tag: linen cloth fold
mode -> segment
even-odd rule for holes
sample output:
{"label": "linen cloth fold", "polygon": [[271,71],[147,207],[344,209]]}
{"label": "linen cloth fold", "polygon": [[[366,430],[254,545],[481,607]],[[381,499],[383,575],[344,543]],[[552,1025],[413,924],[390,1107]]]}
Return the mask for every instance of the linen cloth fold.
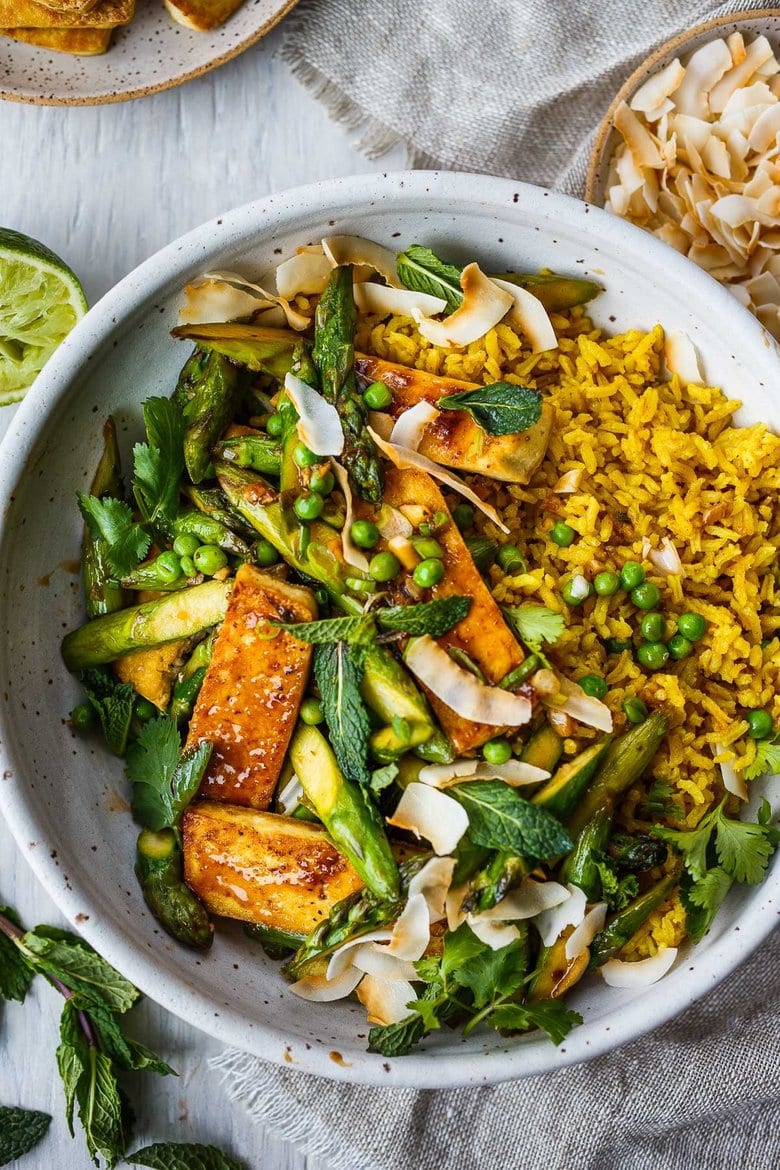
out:
{"label": "linen cloth fold", "polygon": [[[224,1074],[227,1091],[265,1126],[334,1170],[491,1170],[500,1164],[531,1170],[731,1170],[736,1165],[765,1170],[780,1166],[780,937],[775,937],[725,983],[671,1024],[589,1064],[490,1088],[431,1091],[350,1087],[272,1066],[245,1054],[227,1051],[211,1063]],[[401,141],[407,145],[410,165],[477,171],[512,177],[581,194],[590,144],[600,119],[623,80],[658,43],[708,17],[767,6],[762,0],[717,4],[680,0],[413,0],[303,0],[288,22],[283,54],[299,78],[325,103],[331,115],[360,136],[359,147],[375,158]]]}

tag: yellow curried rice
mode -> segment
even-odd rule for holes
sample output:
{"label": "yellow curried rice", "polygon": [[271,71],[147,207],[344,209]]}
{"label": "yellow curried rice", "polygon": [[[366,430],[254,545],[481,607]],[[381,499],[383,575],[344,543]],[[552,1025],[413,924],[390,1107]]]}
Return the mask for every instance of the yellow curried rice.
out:
{"label": "yellow curried rice", "polygon": [[[549,451],[529,487],[502,485],[472,477],[472,486],[498,506],[527,562],[527,572],[508,577],[495,565],[491,571],[494,594],[501,603],[540,603],[564,615],[568,628],[549,655],[564,674],[576,679],[589,672],[605,676],[617,731],[624,728],[623,699],[638,694],[650,709],[663,707],[670,717],[671,731],[653,765],[652,776],[672,787],[672,809],[647,811],[648,782],[629,791],[619,814],[627,828],[640,828],[659,818],[676,827],[693,826],[725,793],[717,761],[730,761],[739,773],[751,764],[756,750],[741,712],[764,707],[780,722],[780,618],[775,565],[780,539],[780,518],[775,504],[780,486],[780,439],[761,424],[741,428],[730,425],[736,407],[718,388],[681,384],[663,373],[663,328],[607,337],[578,309],[552,317],[560,349],[533,356],[513,329],[501,324],[464,350],[443,350],[429,344],[407,318],[364,318],[357,329],[356,348],[433,373],[485,384],[501,379],[542,390],[556,410]],[[607,656],[604,638],[628,639],[638,627],[638,613],[624,592],[570,609],[561,598],[561,585],[576,572],[618,571],[627,560],[640,561],[663,594],[660,607],[671,622],[687,609],[703,614],[710,626],[689,657],[654,674],[645,674],[630,652]],[[677,896],[654,913],[621,957],[635,959],[680,942],[685,933],[684,912]],[[646,555],[666,536],[674,543],[683,565],[679,576],[657,576]],[[557,547],[547,536],[555,520],[565,520],[579,535],[570,548]],[[563,472],[576,469],[584,473],[577,492],[565,496],[552,491]],[[572,755],[592,733],[580,726],[564,747]],[[479,522],[484,533],[498,535],[488,520]]]}

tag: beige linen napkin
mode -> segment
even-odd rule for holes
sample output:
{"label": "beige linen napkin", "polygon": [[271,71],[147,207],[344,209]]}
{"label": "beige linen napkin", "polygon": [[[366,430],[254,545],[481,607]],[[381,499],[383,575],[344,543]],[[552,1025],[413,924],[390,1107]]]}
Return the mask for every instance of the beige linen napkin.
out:
{"label": "beige linen napkin", "polygon": [[[780,1165],[780,938],[776,937],[720,987],[675,1022],[589,1064],[490,1088],[434,1091],[353,1088],[268,1065],[252,1057],[228,1050],[212,1063],[223,1072],[227,1090],[265,1126],[321,1160],[328,1170],[605,1170],[773,1170]],[[374,157],[403,140],[413,165],[490,172],[581,193],[590,139],[618,86],[657,43],[708,16],[767,5],[745,1],[719,6],[682,0],[312,0],[303,0],[290,22],[283,53],[303,83],[313,88],[335,118],[360,135],[360,146]]]}

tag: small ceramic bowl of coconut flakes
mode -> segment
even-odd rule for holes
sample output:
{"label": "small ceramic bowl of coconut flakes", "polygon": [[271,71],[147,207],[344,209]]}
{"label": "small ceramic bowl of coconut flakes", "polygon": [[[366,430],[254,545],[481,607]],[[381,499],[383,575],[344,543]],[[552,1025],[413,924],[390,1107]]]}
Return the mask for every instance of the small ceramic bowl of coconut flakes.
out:
{"label": "small ceramic bowl of coconut flakes", "polygon": [[780,8],[734,14],[709,21],[664,43],[621,87],[600,126],[589,162],[586,199],[645,229],[691,259],[727,287],[776,338],[780,338]]}

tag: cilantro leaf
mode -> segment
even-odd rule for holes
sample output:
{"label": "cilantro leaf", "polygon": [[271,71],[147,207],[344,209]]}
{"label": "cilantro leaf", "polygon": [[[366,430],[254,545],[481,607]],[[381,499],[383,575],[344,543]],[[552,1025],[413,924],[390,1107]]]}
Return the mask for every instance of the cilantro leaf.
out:
{"label": "cilantro leaf", "polygon": [[542,409],[542,394],[536,390],[501,381],[484,387],[442,396],[437,402],[437,408],[448,410],[462,410],[467,412],[483,431],[492,436],[502,436],[524,432],[540,420]]}
{"label": "cilantro leaf", "polygon": [[472,599],[465,596],[449,596],[413,605],[397,605],[376,611],[376,622],[382,630],[401,631],[412,636],[428,635],[434,637],[443,635],[467,616],[471,607]]}
{"label": "cilantro leaf", "polygon": [[652,820],[664,817],[675,820],[682,820],[682,814],[678,804],[673,799],[675,792],[673,786],[663,779],[654,778],[646,796],[637,807],[637,815],[646,820]]}
{"label": "cilantro leaf", "polygon": [[580,1025],[583,1021],[580,1014],[567,1008],[559,1001],[552,1000],[533,1004],[501,1004],[487,1017],[490,1024],[499,1030],[509,1032],[526,1031],[536,1027],[542,1029],[556,1046],[562,1042],[574,1026]]}
{"label": "cilantro leaf", "polygon": [[79,678],[89,701],[98,716],[107,746],[114,755],[121,757],[125,754],[132,717],[136,693],[131,683],[118,683],[104,668],[93,668],[81,672]]}
{"label": "cilantro leaf", "polygon": [[461,268],[443,261],[429,248],[419,245],[412,245],[404,251],[396,255],[396,266],[398,277],[404,287],[444,299],[447,303],[447,313],[452,312],[462,304],[463,294],[460,284]]}
{"label": "cilantro leaf", "polygon": [[352,641],[373,625],[373,619],[361,616],[335,618],[299,623],[290,623],[272,622],[271,624],[291,634],[299,640],[314,645],[333,643],[341,641]]}
{"label": "cilantro leaf", "polygon": [[450,978],[460,986],[468,988],[472,993],[475,1008],[480,1009],[495,1000],[513,995],[523,984],[527,975],[526,961],[527,953],[527,940],[522,937],[495,951],[483,943],[480,951],[462,961],[450,971]]}
{"label": "cilantro leaf", "polygon": [[558,820],[543,808],[524,799],[513,789],[501,781],[479,781],[459,784],[449,788],[447,793],[463,805],[469,815],[469,834],[475,844],[509,852],[517,856],[542,860],[569,852],[573,846],[570,838]]}
{"label": "cilantro leaf", "polygon": [[726,873],[739,882],[750,884],[757,884],[763,879],[769,860],[775,848],[769,837],[766,825],[730,819],[725,816],[721,807],[715,817],[715,847],[719,862]]}
{"label": "cilantro leaf", "polygon": [[157,831],[163,828],[176,827],[185,809],[197,792],[211,755],[212,745],[204,741],[181,754],[181,743],[176,722],[165,714],[146,723],[127,753],[126,773],[133,786],[132,811],[137,822],[147,828]]}
{"label": "cilantro leaf", "polygon": [[125,502],[109,497],[102,498],[79,492],[77,498],[80,511],[94,536],[101,539],[105,547],[106,561],[112,573],[119,579],[131,573],[146,554],[150,545],[150,538],[141,525],[134,521],[132,511]]}
{"label": "cilantro leaf", "polygon": [[89,1154],[97,1163],[97,1157],[101,1155],[109,1168],[114,1167],[125,1151],[130,1136],[131,1114],[127,1101],[117,1081],[110,1057],[90,1044],[78,1018],[78,1010],[71,1000],[64,1005],[61,1021],[61,1041],[57,1051],[57,1061],[66,1094],[66,1116],[72,1135],[74,1106],[77,1107]]}
{"label": "cilantro leaf", "polygon": [[51,1116],[43,1112],[13,1107],[0,1106],[0,1167],[14,1163],[40,1142],[45,1135],[51,1122]]}
{"label": "cilantro leaf", "polygon": [[694,882],[688,873],[683,873],[680,884],[680,896],[686,915],[686,928],[693,942],[699,942],[708,931],[720,906],[731,888],[733,880],[721,867],[712,867],[699,882]]}
{"label": "cilantro leaf", "polygon": [[39,926],[24,935],[20,942],[23,953],[31,966],[39,973],[57,979],[71,989],[81,1007],[94,1003],[121,1014],[129,1010],[139,997],[138,990],[83,940],[67,931],[45,926]]}
{"label": "cilantro leaf", "polygon": [[133,1164],[151,1168],[151,1170],[246,1170],[245,1165],[213,1146],[196,1143],[177,1143],[165,1142],[152,1144],[126,1156],[125,1160]]}
{"label": "cilantro leaf", "polygon": [[172,527],[179,509],[179,486],[184,470],[183,442],[185,425],[181,414],[170,398],[152,397],[145,401],[142,406],[148,440],[148,444],[136,444],[133,451],[134,461],[133,491],[141,515],[155,530],[169,537],[172,533]]}
{"label": "cilantro leaf", "polygon": [[620,878],[608,858],[594,851],[593,860],[599,875],[603,900],[607,902],[610,909],[614,911],[624,908],[639,892],[638,880],[634,874],[630,873]]}
{"label": "cilantro leaf", "polygon": [[542,650],[542,644],[555,645],[565,629],[564,617],[544,606],[532,605],[521,606],[503,606],[502,611],[512,630],[529,651],[539,656],[544,664],[550,666],[549,661]]}
{"label": "cilantro leaf", "polygon": [[683,855],[686,868],[694,881],[701,881],[707,870],[707,852],[713,829],[712,817],[708,814],[694,830],[677,830],[655,825],[651,832]]}
{"label": "cilantro leaf", "polygon": [[743,775],[745,780],[750,781],[765,774],[780,774],[780,739],[770,739],[757,742],[755,758],[752,763],[745,768]]}
{"label": "cilantro leaf", "polygon": [[347,642],[341,642],[317,645],[314,654],[314,673],[322,698],[322,706],[332,746],[341,770],[348,779],[368,787],[371,779],[368,767],[368,747],[371,728],[367,711],[361,695],[361,685],[363,674],[359,652]]}
{"label": "cilantro leaf", "polygon": [[[16,943],[0,929],[0,1000],[13,1000],[23,1003],[33,978],[33,972]],[[21,922],[13,909],[7,906],[0,906],[0,914],[21,929]]]}

